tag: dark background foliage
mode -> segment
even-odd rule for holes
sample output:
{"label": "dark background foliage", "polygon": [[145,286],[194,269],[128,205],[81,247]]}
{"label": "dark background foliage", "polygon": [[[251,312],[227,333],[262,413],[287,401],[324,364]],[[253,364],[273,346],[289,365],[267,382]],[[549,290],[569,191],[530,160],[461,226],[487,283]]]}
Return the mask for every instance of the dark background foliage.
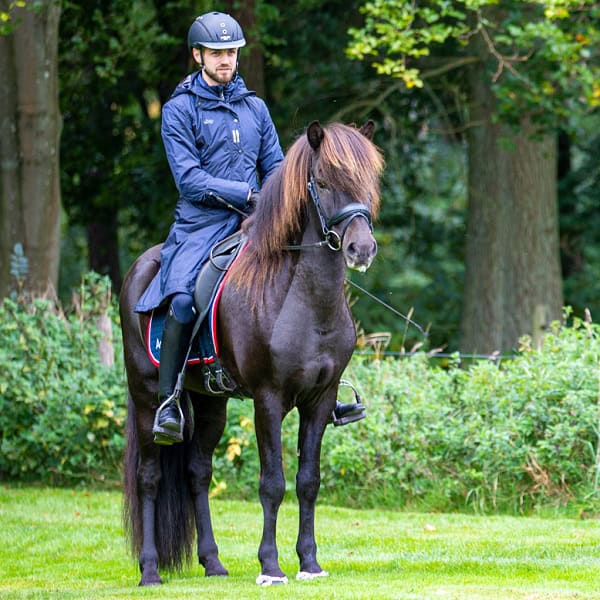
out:
{"label": "dark background foliage", "polygon": [[[251,46],[258,46],[264,55],[264,92],[285,150],[311,120],[356,122],[372,118],[378,125],[375,140],[384,150],[387,165],[383,182],[383,210],[376,230],[381,253],[368,275],[353,275],[357,282],[404,313],[412,309],[414,320],[430,328],[430,346],[457,349],[463,283],[466,206],[465,142],[461,128],[465,111],[458,74],[448,74],[429,87],[427,93],[408,89],[392,79],[376,75],[368,63],[347,60],[348,28],[361,25],[360,2],[304,0],[297,2],[256,2],[254,27],[247,34]],[[191,68],[184,37],[191,17],[208,9],[241,10],[235,3],[173,2],[134,3],[129,0],[113,0],[65,4],[61,20],[60,43],[61,106],[64,116],[61,152],[63,199],[67,217],[63,239],[60,297],[66,299],[86,266],[110,276],[117,293],[125,270],[144,249],[163,240],[170,224],[176,195],[160,140],[160,107],[177,83]],[[559,173],[561,241],[565,302],[580,311],[587,307],[595,313],[599,291],[599,212],[596,120],[582,118],[576,131],[561,136]],[[391,331],[393,351],[423,341],[416,329],[408,328],[396,315],[356,293],[355,316],[367,332]],[[242,72],[250,50],[245,48],[241,63],[242,75],[251,80],[255,73]]]}

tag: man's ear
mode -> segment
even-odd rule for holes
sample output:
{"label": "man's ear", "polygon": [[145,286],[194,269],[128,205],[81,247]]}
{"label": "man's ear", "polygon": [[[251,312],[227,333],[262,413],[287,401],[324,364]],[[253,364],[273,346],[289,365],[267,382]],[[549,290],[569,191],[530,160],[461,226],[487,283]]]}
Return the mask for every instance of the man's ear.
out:
{"label": "man's ear", "polygon": [[194,59],[194,60],[198,65],[202,65],[203,64],[202,57],[202,53],[201,49],[196,48],[192,48],[192,55]]}

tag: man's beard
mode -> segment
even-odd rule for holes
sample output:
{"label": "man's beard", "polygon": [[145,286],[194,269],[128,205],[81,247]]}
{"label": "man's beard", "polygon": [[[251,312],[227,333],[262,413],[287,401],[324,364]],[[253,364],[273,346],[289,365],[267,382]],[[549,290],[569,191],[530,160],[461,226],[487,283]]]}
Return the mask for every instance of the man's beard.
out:
{"label": "man's beard", "polygon": [[229,71],[225,73],[221,73],[216,70],[214,71],[209,70],[205,65],[204,70],[206,74],[214,81],[215,81],[219,84],[223,85],[227,85],[233,78],[235,72]]}

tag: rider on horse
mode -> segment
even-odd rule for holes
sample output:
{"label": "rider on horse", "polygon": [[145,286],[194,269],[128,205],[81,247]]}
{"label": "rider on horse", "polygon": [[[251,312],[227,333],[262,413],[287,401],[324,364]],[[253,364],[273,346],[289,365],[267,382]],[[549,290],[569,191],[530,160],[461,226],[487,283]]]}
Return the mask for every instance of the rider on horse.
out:
{"label": "rider on horse", "polygon": [[[154,441],[163,445],[181,441],[182,417],[174,392],[178,376],[182,371],[193,331],[196,312],[194,305],[195,280],[213,245],[239,229],[242,214],[249,211],[257,200],[259,187],[281,163],[283,156],[275,127],[265,103],[248,89],[238,73],[239,49],[246,44],[241,27],[229,14],[210,12],[198,17],[189,28],[188,43],[199,70],[186,77],[176,88],[162,112],[162,137],[168,161],[179,193],[174,222],[161,251],[160,270],[138,302],[136,312],[147,312],[168,301],[169,305],[161,343],[159,374],[159,411],[156,421],[160,434]],[[363,418],[365,409],[355,403],[347,405],[338,402],[335,411],[336,420],[343,423]]]}

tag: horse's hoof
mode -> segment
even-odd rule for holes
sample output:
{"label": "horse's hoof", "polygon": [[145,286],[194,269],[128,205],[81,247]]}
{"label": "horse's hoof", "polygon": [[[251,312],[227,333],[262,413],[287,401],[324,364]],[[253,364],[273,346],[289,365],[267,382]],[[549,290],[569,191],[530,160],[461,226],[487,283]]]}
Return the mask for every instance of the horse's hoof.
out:
{"label": "horse's hoof", "polygon": [[205,566],[205,577],[213,577],[218,576],[223,577],[227,577],[229,574],[228,570],[218,561],[216,563],[209,566]]}
{"label": "horse's hoof", "polygon": [[163,584],[162,580],[159,575],[154,575],[156,576],[143,577],[145,576],[142,577],[138,585],[141,587],[152,586],[157,586]]}
{"label": "horse's hoof", "polygon": [[322,570],[319,572],[313,573],[305,571],[299,571],[296,576],[296,580],[311,580],[322,577],[329,577],[329,572]]}
{"label": "horse's hoof", "polygon": [[278,577],[261,574],[257,577],[256,582],[257,585],[266,586],[282,584],[288,584],[288,579],[286,576]]}

